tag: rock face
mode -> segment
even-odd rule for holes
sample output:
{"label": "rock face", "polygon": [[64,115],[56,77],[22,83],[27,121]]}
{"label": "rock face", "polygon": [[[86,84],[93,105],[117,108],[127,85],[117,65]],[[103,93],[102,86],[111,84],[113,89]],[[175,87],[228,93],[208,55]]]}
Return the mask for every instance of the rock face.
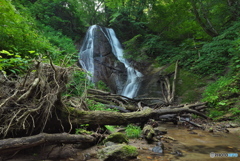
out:
{"label": "rock face", "polygon": [[[140,96],[141,97],[154,97],[161,98],[162,96],[161,91],[161,85],[159,82],[159,76],[161,70],[152,68],[150,64],[139,65],[133,61],[135,60],[130,61],[125,59],[123,55],[123,49],[120,47],[121,45],[117,39],[113,30],[111,29],[95,25],[90,27],[83,42],[79,55],[79,61],[83,68],[87,71],[92,74],[91,80],[95,83],[101,80],[110,88],[112,93],[120,94],[131,98]],[[130,83],[131,87],[128,86]]]}
{"label": "rock face", "polygon": [[89,30],[82,45],[80,53],[80,63],[84,69],[93,74],[91,79],[95,83],[101,80],[102,81],[110,87],[112,93],[119,93],[119,91],[122,91],[123,86],[127,76],[126,70],[123,63],[119,62],[116,58],[112,51],[112,48],[106,36],[106,32],[105,29],[99,26],[92,26],[94,27],[89,28]]}

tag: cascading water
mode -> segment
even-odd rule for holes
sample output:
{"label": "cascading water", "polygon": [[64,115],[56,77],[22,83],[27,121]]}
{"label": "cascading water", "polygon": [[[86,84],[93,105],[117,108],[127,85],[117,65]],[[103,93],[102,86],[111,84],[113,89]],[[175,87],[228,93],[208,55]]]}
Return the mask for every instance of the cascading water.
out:
{"label": "cascading water", "polygon": [[92,75],[93,76],[89,76],[88,74],[88,79],[90,79],[93,83],[94,81],[94,61],[93,57],[94,41],[94,31],[97,27],[98,26],[94,25],[90,27],[89,28],[83,42],[82,46],[80,50],[79,57],[80,57],[79,62],[83,68],[84,69]]}
{"label": "cascading water", "polygon": [[119,61],[122,62],[127,70],[127,80],[123,89],[122,94],[124,96],[126,96],[130,98],[133,98],[137,93],[142,79],[140,78],[143,76],[142,73],[141,73],[132,67],[131,68],[130,64],[127,59],[124,58],[124,54],[123,49],[120,43],[115,34],[114,30],[110,28],[106,28],[107,33],[107,37],[111,45],[112,49],[112,51]]}
{"label": "cascading water", "polygon": [[[121,95],[131,98],[135,97],[138,91],[139,90],[143,75],[138,71],[132,67],[128,60],[124,58],[124,52],[122,47],[120,43],[115,34],[114,30],[110,28],[101,28],[100,26],[100,28],[102,32],[106,37],[111,45],[112,51],[115,56],[120,62],[124,64],[124,65],[127,70],[127,80],[124,85],[124,87],[121,93]],[[84,69],[91,73],[93,76],[92,81],[94,78],[94,60],[93,56],[94,38],[94,33],[95,29],[99,26],[94,25],[89,28],[83,44],[80,51],[80,63]]]}

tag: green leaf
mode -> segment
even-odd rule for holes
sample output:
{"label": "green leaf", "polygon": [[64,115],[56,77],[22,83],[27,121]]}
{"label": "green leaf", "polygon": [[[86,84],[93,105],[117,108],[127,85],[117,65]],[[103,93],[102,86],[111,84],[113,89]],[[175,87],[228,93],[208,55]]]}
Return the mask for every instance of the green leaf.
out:
{"label": "green leaf", "polygon": [[9,52],[5,50],[1,50],[3,51],[0,51],[0,53],[9,55],[10,56],[15,55],[13,54],[12,54]]}
{"label": "green leaf", "polygon": [[16,58],[21,58],[21,56],[19,55],[15,55]]}
{"label": "green leaf", "polygon": [[35,51],[27,51],[31,54],[35,53]]}

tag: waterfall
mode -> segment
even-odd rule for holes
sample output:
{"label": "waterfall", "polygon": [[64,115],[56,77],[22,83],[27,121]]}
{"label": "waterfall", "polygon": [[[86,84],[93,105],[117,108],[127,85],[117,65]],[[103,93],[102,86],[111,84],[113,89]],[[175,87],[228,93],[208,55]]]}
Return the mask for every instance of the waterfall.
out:
{"label": "waterfall", "polygon": [[143,76],[142,73],[141,73],[132,67],[131,66],[127,59],[124,58],[124,52],[122,47],[120,43],[115,34],[114,30],[110,28],[106,28],[107,33],[107,37],[111,45],[112,49],[112,51],[118,60],[123,63],[125,67],[127,70],[127,80],[124,87],[122,92],[121,95],[131,98],[135,97],[137,93],[142,79],[140,78]]}
{"label": "waterfall", "polygon": [[[122,90],[121,95],[131,98],[135,97],[140,87],[143,75],[137,70],[133,68],[128,60],[124,58],[124,51],[118,39],[117,38],[115,33],[113,29],[109,28],[103,28],[99,27],[111,45],[112,51],[116,58],[122,63],[123,63],[127,71],[127,79]],[[91,73],[94,77],[94,66],[93,51],[94,44],[93,46],[94,38],[94,31],[97,27],[98,26],[94,25],[89,28],[89,29],[85,38],[84,42],[80,51],[80,63],[84,69]],[[93,77],[92,80],[94,79]]]}
{"label": "waterfall", "polygon": [[88,77],[88,79],[94,82],[94,61],[93,57],[94,43],[94,30],[98,29],[96,25],[92,25],[94,26],[90,26],[84,39],[82,46],[80,50],[79,57],[80,57],[79,62],[84,70],[86,70],[86,72],[89,72]]}

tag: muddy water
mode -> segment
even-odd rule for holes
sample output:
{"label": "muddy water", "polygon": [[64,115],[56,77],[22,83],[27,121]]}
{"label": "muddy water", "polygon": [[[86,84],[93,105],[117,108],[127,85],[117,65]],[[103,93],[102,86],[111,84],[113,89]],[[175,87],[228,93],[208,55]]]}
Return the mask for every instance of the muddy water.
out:
{"label": "muddy water", "polygon": [[[153,160],[154,161],[162,161],[160,160],[166,161],[170,160],[177,161],[214,161],[212,160],[221,161],[240,161],[240,137],[236,135],[223,133],[210,133],[206,131],[200,130],[194,130],[190,131],[183,127],[177,127],[171,124],[166,124],[168,125],[164,125],[168,130],[168,134],[165,135],[178,141],[169,141],[166,139],[164,139],[165,145],[165,152],[164,156],[159,156],[155,154],[150,151],[155,145],[148,146],[143,144],[140,146],[133,142],[131,143],[139,148],[139,153],[138,160],[145,161]],[[211,152],[218,153],[238,153],[239,157],[238,158],[218,157],[211,158],[210,155]],[[177,150],[182,152],[183,156],[178,156],[170,154]]]}

